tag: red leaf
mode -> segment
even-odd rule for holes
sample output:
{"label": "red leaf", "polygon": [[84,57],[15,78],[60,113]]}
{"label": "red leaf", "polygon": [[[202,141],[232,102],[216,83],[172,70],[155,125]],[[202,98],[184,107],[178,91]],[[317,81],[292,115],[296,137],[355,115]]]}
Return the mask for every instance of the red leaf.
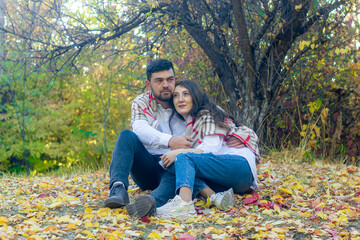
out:
{"label": "red leaf", "polygon": [[143,217],[140,218],[142,222],[150,223],[150,221],[147,216]]}
{"label": "red leaf", "polygon": [[195,237],[188,234],[184,234],[180,236],[179,240],[194,240],[195,238]]}
{"label": "red leaf", "polygon": [[360,190],[357,194],[357,198],[358,197],[360,196]]}
{"label": "red leaf", "polygon": [[325,231],[331,234],[333,238],[337,238],[337,234],[336,231],[331,230],[329,229],[325,229]]}
{"label": "red leaf", "polygon": [[253,195],[249,197],[244,200],[244,205],[253,204],[257,203],[257,202],[260,197],[257,193],[254,193]]}
{"label": "red leaf", "polygon": [[210,232],[209,234],[205,234],[203,237],[207,239],[213,239],[212,236],[212,235]]}
{"label": "red leaf", "polygon": [[53,197],[57,196],[56,195],[55,193],[47,193],[45,194],[41,194],[36,197],[38,198]]}

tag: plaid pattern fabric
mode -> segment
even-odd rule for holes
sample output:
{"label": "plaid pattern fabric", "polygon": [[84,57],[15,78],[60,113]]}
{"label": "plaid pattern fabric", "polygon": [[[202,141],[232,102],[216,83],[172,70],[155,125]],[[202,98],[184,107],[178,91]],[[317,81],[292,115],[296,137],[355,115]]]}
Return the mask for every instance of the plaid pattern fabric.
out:
{"label": "plaid pattern fabric", "polygon": [[189,116],[187,120],[186,131],[185,135],[193,139],[194,140],[193,147],[196,147],[202,143],[202,140],[205,136],[215,134],[224,136],[225,140],[230,136],[233,136],[239,139],[251,150],[256,154],[257,161],[258,163],[260,159],[260,155],[257,142],[258,142],[258,138],[255,132],[251,129],[245,126],[236,127],[234,123],[229,119],[225,119],[226,125],[229,127],[230,131],[223,127],[216,125],[214,120],[210,113],[211,112],[206,111],[203,115],[196,119]]}
{"label": "plaid pattern fabric", "polygon": [[131,124],[136,120],[147,120],[151,126],[157,129],[159,123],[157,119],[157,104],[156,100],[151,91],[147,91],[149,92],[143,93],[141,94],[134,99],[132,103],[131,120]]}
{"label": "plaid pattern fabric", "polygon": [[235,125],[230,131],[228,135],[228,137],[231,136],[237,137],[239,139],[249,148],[256,154],[256,160],[258,164],[260,160],[260,154],[257,142],[258,142],[258,137],[255,132],[251,129],[245,126],[241,126],[237,127]]}
{"label": "plaid pattern fabric", "polygon": [[226,138],[228,130],[215,124],[215,122],[213,118],[210,113],[211,112],[206,111],[204,114],[196,119],[193,118],[189,115],[187,120],[186,131],[185,135],[189,137],[194,140],[193,145],[193,147],[196,147],[202,143],[202,139],[206,136],[215,134],[224,136]]}

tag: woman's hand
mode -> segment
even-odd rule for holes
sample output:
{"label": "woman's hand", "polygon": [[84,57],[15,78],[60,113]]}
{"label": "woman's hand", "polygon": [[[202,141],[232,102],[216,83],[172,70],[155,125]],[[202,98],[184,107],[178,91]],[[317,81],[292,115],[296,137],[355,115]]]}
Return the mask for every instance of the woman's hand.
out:
{"label": "woman's hand", "polygon": [[173,150],[166,153],[160,157],[165,167],[167,167],[171,166],[174,162],[177,155],[181,153],[191,152],[196,153],[200,153],[203,151],[199,149],[176,149],[178,150]]}
{"label": "woman's hand", "polygon": [[165,167],[169,167],[170,166],[174,163],[176,156],[180,153],[182,153],[178,150],[174,150],[169,152],[168,152],[161,156],[160,158],[162,161]]}

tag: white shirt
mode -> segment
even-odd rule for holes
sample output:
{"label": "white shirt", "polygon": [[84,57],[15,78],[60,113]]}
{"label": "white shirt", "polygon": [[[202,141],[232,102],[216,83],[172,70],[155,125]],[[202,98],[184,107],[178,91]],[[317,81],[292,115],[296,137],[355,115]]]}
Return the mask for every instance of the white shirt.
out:
{"label": "white shirt", "polygon": [[258,188],[257,181],[257,174],[256,165],[255,154],[250,149],[246,147],[240,148],[232,148],[227,146],[224,140],[224,136],[214,135],[210,135],[204,137],[202,142],[197,148],[202,150],[205,153],[212,153],[215,155],[225,155],[223,154],[238,155],[244,157],[248,162],[252,173],[254,178],[254,182],[252,184],[251,188],[255,189]]}
{"label": "white shirt", "polygon": [[184,134],[186,129],[186,123],[175,114],[172,118],[170,123],[171,125],[171,130],[169,123],[170,117],[172,113],[172,109],[165,109],[159,104],[157,104],[158,109],[157,116],[157,120],[159,121],[159,125],[157,129],[155,129],[145,120],[135,120],[132,124],[132,128],[134,132],[147,150],[154,155],[162,155],[171,150],[168,146],[168,142],[172,136],[178,136]]}

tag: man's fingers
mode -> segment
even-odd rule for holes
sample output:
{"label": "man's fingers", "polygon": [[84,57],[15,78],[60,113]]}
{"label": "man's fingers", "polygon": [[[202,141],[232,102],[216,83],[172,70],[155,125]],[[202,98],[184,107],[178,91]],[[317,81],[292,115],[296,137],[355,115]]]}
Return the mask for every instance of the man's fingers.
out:
{"label": "man's fingers", "polygon": [[185,136],[186,140],[190,142],[193,142],[193,139],[189,138],[191,137]]}

